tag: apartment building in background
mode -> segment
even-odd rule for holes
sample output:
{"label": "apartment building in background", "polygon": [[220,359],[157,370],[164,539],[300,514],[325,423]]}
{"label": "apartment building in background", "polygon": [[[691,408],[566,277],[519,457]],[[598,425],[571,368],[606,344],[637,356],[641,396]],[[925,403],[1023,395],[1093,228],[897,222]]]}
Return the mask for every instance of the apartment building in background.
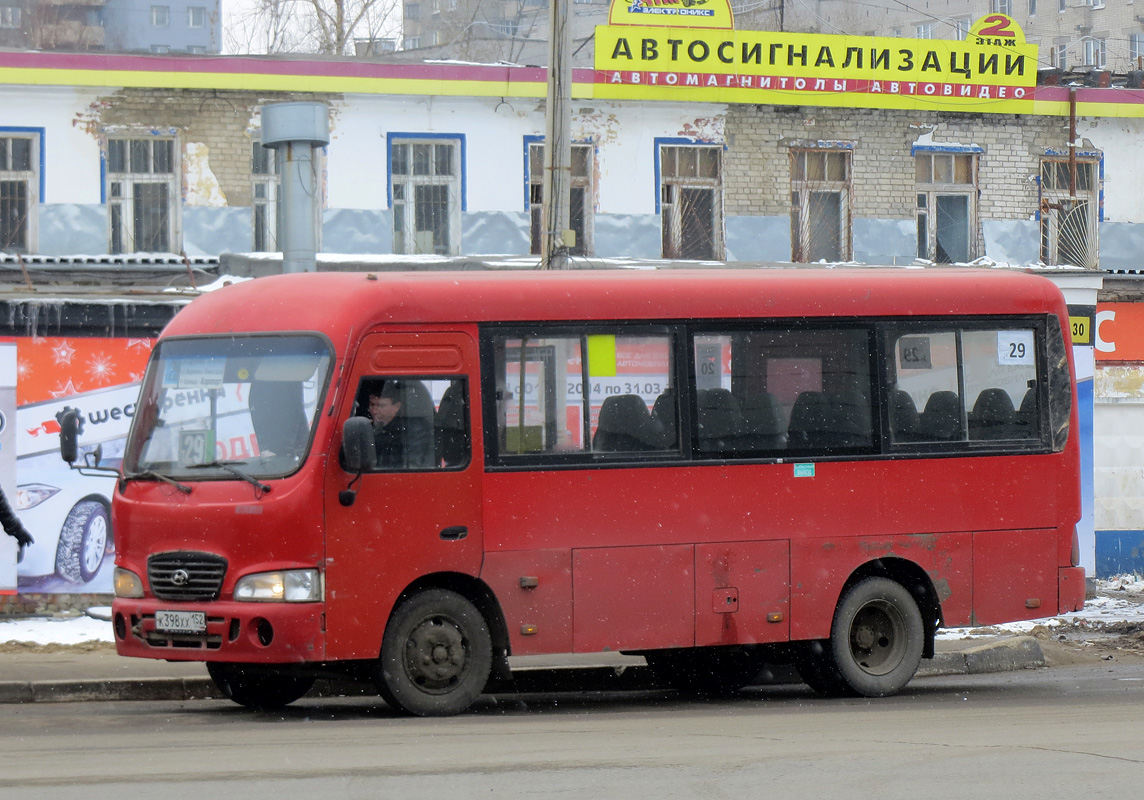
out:
{"label": "apartment building in background", "polygon": [[0,48],[80,52],[99,51],[141,53],[216,54],[220,52],[222,39],[221,0],[68,0],[0,0]]}

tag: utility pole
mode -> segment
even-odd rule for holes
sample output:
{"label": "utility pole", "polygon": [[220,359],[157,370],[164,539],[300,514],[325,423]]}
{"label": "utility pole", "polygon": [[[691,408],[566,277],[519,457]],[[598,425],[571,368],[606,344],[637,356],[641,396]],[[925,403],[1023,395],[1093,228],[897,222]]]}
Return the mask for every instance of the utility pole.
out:
{"label": "utility pole", "polygon": [[568,0],[551,0],[549,26],[549,50],[544,158],[544,171],[541,243],[542,269],[560,269],[566,267],[569,243],[564,234],[570,227],[571,141],[571,96],[572,74],[570,54],[571,46],[571,28],[568,10]]}

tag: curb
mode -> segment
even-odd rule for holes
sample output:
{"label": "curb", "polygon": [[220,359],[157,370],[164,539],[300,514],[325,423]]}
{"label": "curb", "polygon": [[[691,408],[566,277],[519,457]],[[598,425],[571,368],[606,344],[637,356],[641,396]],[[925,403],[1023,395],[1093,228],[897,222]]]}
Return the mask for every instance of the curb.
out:
{"label": "curb", "polygon": [[932,660],[923,661],[915,677],[934,677],[946,675],[995,673],[1047,666],[1038,640],[1031,636],[1018,636],[988,643],[958,651],[938,652]]}
{"label": "curb", "polygon": [[[25,681],[0,681],[0,704],[111,701],[181,701],[222,698],[221,693],[210,678],[122,678],[95,680]],[[958,651],[937,652],[933,659],[923,661],[916,674],[917,678],[1002,672],[1047,666],[1038,640],[1030,636],[1018,636],[993,641]],[[543,669],[526,667],[516,673],[516,692],[568,691],[578,685],[581,690],[619,690],[648,687],[638,677],[639,670],[594,665],[586,668]],[[366,687],[328,679],[318,681],[310,696],[327,697],[375,694]],[[770,679],[759,685],[797,681],[792,671],[776,669]]]}

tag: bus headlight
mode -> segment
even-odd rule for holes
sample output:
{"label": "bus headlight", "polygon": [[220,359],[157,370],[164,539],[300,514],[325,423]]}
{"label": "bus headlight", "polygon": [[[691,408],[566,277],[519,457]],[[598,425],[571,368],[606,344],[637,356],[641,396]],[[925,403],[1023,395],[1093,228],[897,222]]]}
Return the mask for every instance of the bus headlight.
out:
{"label": "bus headlight", "polygon": [[320,575],[317,569],[301,569],[258,573],[245,576],[237,582],[234,592],[234,599],[240,601],[271,602],[316,602],[322,599],[322,591]]}
{"label": "bus headlight", "polygon": [[142,598],[144,594],[142,582],[138,575],[128,570],[122,568],[116,567],[114,571],[113,583],[115,596],[122,598]]}

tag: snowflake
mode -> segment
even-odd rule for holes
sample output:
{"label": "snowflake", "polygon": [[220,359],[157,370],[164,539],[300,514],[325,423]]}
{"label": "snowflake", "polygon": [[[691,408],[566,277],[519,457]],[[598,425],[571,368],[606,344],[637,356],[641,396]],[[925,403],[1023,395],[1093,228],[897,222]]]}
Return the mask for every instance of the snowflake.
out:
{"label": "snowflake", "polygon": [[17,372],[18,380],[23,380],[34,374],[34,369],[31,362],[25,359],[18,359],[17,364]]}
{"label": "snowflake", "polygon": [[87,371],[93,380],[98,385],[105,385],[111,382],[115,369],[115,364],[113,359],[101,352],[90,359],[87,364]]}

